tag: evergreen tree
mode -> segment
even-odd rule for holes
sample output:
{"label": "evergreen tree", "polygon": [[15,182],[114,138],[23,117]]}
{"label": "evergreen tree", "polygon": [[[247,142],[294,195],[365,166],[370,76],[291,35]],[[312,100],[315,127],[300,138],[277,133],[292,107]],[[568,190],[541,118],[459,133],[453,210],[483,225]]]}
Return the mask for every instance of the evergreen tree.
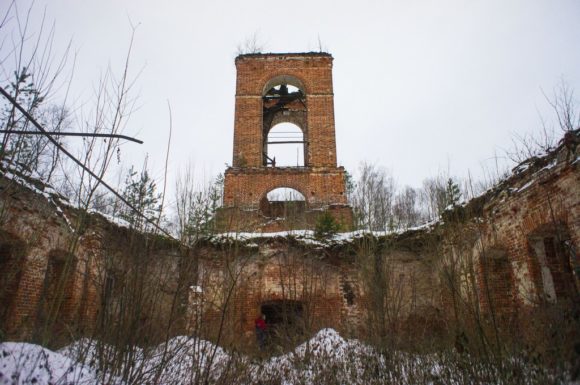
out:
{"label": "evergreen tree", "polygon": [[[141,172],[137,172],[132,165],[125,180],[125,187],[123,191],[123,197],[134,207],[141,213],[151,220],[156,221],[159,217],[161,212],[160,201],[160,195],[156,191],[156,182],[149,176],[145,162],[145,167]],[[132,227],[139,229],[143,229],[147,221],[140,215],[128,206],[121,210],[120,217],[129,222]]]}
{"label": "evergreen tree", "polygon": [[340,224],[328,211],[324,211],[320,216],[318,216],[314,231],[315,237],[319,239],[328,238],[336,234],[341,228]]}
{"label": "evergreen tree", "polygon": [[223,189],[224,177],[220,173],[211,184],[201,191],[191,191],[187,198],[188,202],[187,224],[185,230],[188,244],[194,244],[199,238],[207,235],[214,231],[215,227],[215,216],[218,209],[221,205],[223,194]]}
{"label": "evergreen tree", "polygon": [[445,205],[444,209],[451,206],[451,207],[455,206],[459,204],[461,198],[461,194],[459,186],[452,178],[448,178],[445,194]]}
{"label": "evergreen tree", "polygon": [[[14,71],[14,79],[6,88],[9,93],[27,110],[30,115],[35,116],[44,99],[40,94],[33,81],[31,75],[24,66],[19,72]],[[2,157],[10,157],[12,161],[15,161],[29,167],[29,163],[33,161],[34,156],[33,151],[35,138],[26,135],[8,134],[4,134],[0,151]],[[3,98],[2,103],[2,109],[0,117],[0,124],[3,130],[25,130],[29,129],[30,123],[26,117],[16,110],[16,107]]]}

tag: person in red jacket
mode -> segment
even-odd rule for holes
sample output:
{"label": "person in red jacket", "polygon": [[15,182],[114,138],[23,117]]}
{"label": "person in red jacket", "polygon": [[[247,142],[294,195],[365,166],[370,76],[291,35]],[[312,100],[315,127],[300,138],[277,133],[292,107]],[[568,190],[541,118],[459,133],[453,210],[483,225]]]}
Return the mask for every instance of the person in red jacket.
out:
{"label": "person in red jacket", "polygon": [[255,324],[256,336],[259,348],[262,350],[264,349],[266,340],[266,333],[267,325],[265,321],[266,318],[264,314],[260,314],[260,316],[255,320]]}

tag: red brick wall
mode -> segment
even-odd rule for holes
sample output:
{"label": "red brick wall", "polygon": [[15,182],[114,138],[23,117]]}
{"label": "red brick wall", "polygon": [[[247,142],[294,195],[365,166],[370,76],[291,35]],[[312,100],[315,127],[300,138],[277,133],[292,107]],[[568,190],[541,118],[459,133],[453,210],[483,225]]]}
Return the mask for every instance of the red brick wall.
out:
{"label": "red brick wall", "polygon": [[[344,169],[336,166],[336,150],[332,76],[332,56],[322,54],[260,54],[239,56],[236,60],[237,76],[234,133],[233,167],[226,170],[224,188],[224,207],[229,208],[235,207],[244,210],[253,210],[259,208],[260,202],[268,192],[276,188],[285,187],[296,189],[305,196],[308,208],[319,208],[331,204],[346,205]],[[307,167],[301,168],[279,168],[263,166],[262,152],[264,143],[262,113],[263,109],[262,98],[266,89],[277,84],[273,79],[281,76],[293,77],[287,82],[296,84],[305,94],[306,102],[306,127],[302,127],[307,141],[305,158]]]}
{"label": "red brick wall", "polygon": [[[513,306],[542,302],[545,290],[541,269],[541,259],[533,245],[538,242],[544,244],[546,239],[555,239],[560,243],[556,248],[558,255],[550,256],[550,252],[545,256],[548,270],[544,270],[544,275],[549,273],[560,299],[578,295],[578,277],[573,277],[572,270],[573,261],[562,253],[562,242],[567,241],[577,248],[580,240],[580,189],[577,188],[579,179],[577,165],[562,163],[555,166],[537,171],[513,180],[500,195],[489,201],[485,209],[486,230],[482,234],[483,241],[489,245],[497,245],[506,250],[509,275],[514,292],[513,298],[504,298],[499,301],[510,301]],[[502,306],[505,310],[509,306]]]}
{"label": "red brick wall", "polygon": [[279,168],[264,168],[238,169],[231,168],[226,171],[225,176],[224,207],[237,206],[247,208],[258,208],[261,200],[267,193],[276,188],[281,187],[293,188],[303,194],[309,206],[314,207],[331,204],[347,204],[343,168],[321,169]]}
{"label": "red brick wall", "polygon": [[336,152],[332,76],[332,57],[327,54],[266,54],[262,55],[241,55],[236,60],[237,76],[234,133],[234,142],[233,167],[262,167],[262,98],[269,81],[279,76],[290,76],[298,79],[306,95],[308,123],[307,133],[309,144],[309,151],[307,155],[307,165],[314,167],[336,167]]}
{"label": "red brick wall", "polygon": [[[308,335],[325,327],[330,327],[340,331],[347,331],[349,313],[356,313],[360,306],[358,291],[354,288],[352,303],[347,303],[342,285],[344,281],[343,273],[347,264],[324,260],[324,252],[314,253],[291,244],[286,239],[278,240],[263,240],[257,249],[238,249],[234,259],[228,262],[228,252],[220,252],[215,248],[207,248],[200,253],[209,255],[200,259],[201,280],[199,284],[202,288],[203,306],[201,327],[207,335],[215,335],[225,313],[224,344],[233,343],[238,346],[247,348],[247,342],[254,347],[254,320],[259,316],[262,304],[272,301],[281,300],[297,301],[303,305],[303,321]],[[228,274],[223,274],[225,264],[238,273],[234,282]],[[227,297],[228,286],[235,285],[231,297]],[[219,311],[225,307],[227,312]]]}

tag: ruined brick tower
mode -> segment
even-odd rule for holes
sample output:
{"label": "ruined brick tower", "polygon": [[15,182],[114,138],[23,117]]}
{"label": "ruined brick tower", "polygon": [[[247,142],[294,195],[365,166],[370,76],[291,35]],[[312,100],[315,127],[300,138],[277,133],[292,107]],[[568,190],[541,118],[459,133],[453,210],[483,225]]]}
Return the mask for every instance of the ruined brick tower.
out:
{"label": "ruined brick tower", "polygon": [[[313,228],[320,214],[327,211],[347,230],[352,225],[352,211],[347,204],[344,169],[337,166],[332,75],[332,55],[325,53],[288,53],[284,54],[250,54],[238,56],[235,61],[237,72],[233,151],[233,164],[225,171],[224,192],[224,207],[217,218],[221,230],[276,231],[294,228]],[[290,146],[291,161],[283,162],[284,153],[278,154],[279,149]],[[286,194],[282,198],[274,192]]]}

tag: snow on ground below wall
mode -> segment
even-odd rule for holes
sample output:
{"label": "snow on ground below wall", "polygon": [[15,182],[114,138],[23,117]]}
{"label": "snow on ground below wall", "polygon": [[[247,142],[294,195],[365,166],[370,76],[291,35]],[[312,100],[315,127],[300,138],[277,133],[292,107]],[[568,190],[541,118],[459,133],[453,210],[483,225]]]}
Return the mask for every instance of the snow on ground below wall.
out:
{"label": "snow on ground below wall", "polygon": [[10,342],[0,344],[0,385],[39,384],[37,385],[50,384],[93,384],[97,383],[97,377],[95,372],[86,366],[78,364],[72,359],[34,344]]}
{"label": "snow on ground below wall", "polygon": [[[344,340],[334,329],[322,329],[313,338],[300,345],[292,352],[260,362],[250,360],[248,357],[229,354],[219,347],[207,341],[184,336],[176,337],[146,352],[140,348],[126,349],[124,355],[109,345],[101,344],[89,339],[82,339],[56,352],[32,344],[8,342],[0,344],[0,385],[43,384],[63,384],[78,385],[102,383],[121,385],[129,383],[157,383],[165,385],[196,383],[198,379],[207,377],[210,383],[219,383],[224,373],[231,369],[233,361],[236,367],[241,367],[240,372],[245,379],[244,383],[255,383],[261,379],[280,379],[284,385],[305,384],[314,384],[322,362],[325,368],[332,366],[333,370],[344,370],[344,380],[346,385],[357,383],[356,376],[361,370],[363,361],[359,359],[353,373],[353,356],[372,352],[371,348],[355,340]],[[116,366],[111,364],[104,375],[103,362],[112,362],[121,363]],[[130,381],[122,381],[120,377],[122,372],[129,373]],[[347,361],[351,370],[345,370]]]}
{"label": "snow on ground below wall", "polygon": [[561,380],[567,377],[560,375],[557,379],[520,359],[509,359],[493,366],[472,361],[467,355],[452,359],[437,355],[418,356],[394,351],[387,355],[381,355],[369,346],[357,340],[342,338],[334,329],[322,329],[312,338],[300,345],[292,352],[260,361],[232,352],[228,352],[208,341],[185,336],[179,336],[148,350],[138,348],[116,349],[111,346],[88,339],[82,339],[56,352],[32,344],[9,342],[0,344],[0,385],[35,384],[39,385],[60,384],[74,385],[97,384],[122,385],[136,384],[183,385],[201,383],[225,385],[232,383],[241,384],[270,383],[289,385],[323,385],[329,383],[340,385],[393,383],[410,385],[421,384],[510,384],[503,376],[518,373],[519,383],[528,384],[562,383],[572,385],[577,383]]}
{"label": "snow on ground below wall", "polygon": [[[178,336],[146,352],[139,348],[126,349],[124,355],[109,345],[101,344],[89,339],[82,339],[55,352],[34,344],[10,342],[0,343],[0,385],[43,384],[63,384],[78,385],[102,383],[122,385],[128,383],[121,380],[119,375],[124,372],[130,374],[133,383],[136,377],[140,383],[147,383],[157,377],[159,384],[170,385],[190,382],[196,375],[207,376],[216,382],[232,360],[232,356],[219,347],[207,341],[184,336]],[[295,356],[303,359],[308,353],[312,356],[326,356],[338,359],[346,357],[345,350],[349,343],[340,337],[337,332],[331,329],[324,329],[309,341],[301,345],[292,353],[273,358],[261,364],[252,363],[247,357],[237,357],[247,367],[250,378],[267,373],[279,377],[291,369]],[[103,362],[121,362],[115,369],[111,364],[107,374],[103,374]],[[286,381],[285,384],[294,384]]]}

